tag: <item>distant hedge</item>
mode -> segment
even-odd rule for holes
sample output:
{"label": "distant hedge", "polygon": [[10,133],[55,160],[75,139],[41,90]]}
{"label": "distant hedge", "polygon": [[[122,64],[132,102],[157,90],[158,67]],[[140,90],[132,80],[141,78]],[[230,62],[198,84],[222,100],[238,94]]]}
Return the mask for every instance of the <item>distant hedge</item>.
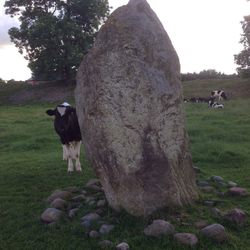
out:
{"label": "distant hedge", "polygon": [[233,79],[238,78],[240,77],[236,74],[230,74],[230,75],[219,72],[218,72],[215,70],[204,70],[199,73],[182,73],[181,76],[181,80],[184,81],[198,80],[211,79]]}

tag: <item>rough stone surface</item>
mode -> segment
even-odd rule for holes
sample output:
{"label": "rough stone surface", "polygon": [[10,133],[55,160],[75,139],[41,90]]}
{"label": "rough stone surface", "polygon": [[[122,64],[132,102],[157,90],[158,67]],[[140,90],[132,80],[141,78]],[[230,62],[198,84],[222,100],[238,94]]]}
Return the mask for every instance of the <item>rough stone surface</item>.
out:
{"label": "rough stone surface", "polygon": [[198,220],[200,221],[196,221],[194,224],[194,225],[197,229],[201,229],[207,226],[208,224],[208,222],[204,220]]}
{"label": "rough stone surface", "polygon": [[101,218],[100,215],[99,215],[95,213],[90,213],[86,215],[81,218],[82,221],[95,221],[100,219]]}
{"label": "rough stone surface", "polygon": [[148,4],[146,0],[136,1],[131,0],[128,5],[119,8],[113,13],[99,32],[93,47],[84,58],[78,70],[77,77],[77,86],[75,91],[76,107],[80,126],[87,155],[104,189],[109,204],[116,210],[126,209],[132,215],[147,215],[160,208],[178,206],[191,203],[198,198],[195,181],[195,172],[192,166],[191,155],[189,151],[183,111],[179,59],[167,34],[159,20]]}
{"label": "rough stone surface", "polygon": [[102,199],[104,200],[99,200],[97,203],[97,207],[104,207],[106,204],[106,200]]}
{"label": "rough stone surface", "polygon": [[96,238],[100,237],[100,235],[97,231],[93,230],[89,232],[89,237],[92,238]]}
{"label": "rough stone surface", "polygon": [[248,196],[249,194],[245,188],[237,187],[231,187],[229,190],[229,194],[233,196]]}
{"label": "rough stone surface", "polygon": [[85,201],[87,204],[92,201],[95,201],[95,197],[91,196],[87,196],[85,199]]}
{"label": "rough stone surface", "polygon": [[129,250],[130,249],[128,244],[125,242],[121,242],[123,243],[118,243],[120,244],[116,245],[116,250]]}
{"label": "rough stone surface", "polygon": [[234,187],[238,186],[238,184],[232,181],[228,181],[227,184],[229,187]]}
{"label": "rough stone surface", "polygon": [[218,224],[213,224],[206,227],[201,230],[201,234],[208,238],[209,238],[217,242],[225,242],[223,241],[227,240],[227,236],[225,230],[225,229],[222,225]]}
{"label": "rough stone surface", "polygon": [[41,218],[41,220],[46,223],[52,223],[57,221],[62,217],[63,213],[63,212],[55,208],[48,208],[42,213]]}
{"label": "rough stone surface", "polygon": [[174,236],[175,240],[180,243],[184,245],[191,246],[193,247],[194,246],[198,243],[198,239],[196,235],[189,233],[176,233]]}
{"label": "rough stone surface", "polygon": [[103,208],[99,208],[95,210],[95,213],[101,216],[103,216],[105,214],[105,210]]}
{"label": "rough stone surface", "polygon": [[161,237],[159,236],[168,235],[174,234],[175,230],[174,226],[168,222],[164,220],[154,220],[152,224],[148,226],[144,229],[144,234],[148,236]]}
{"label": "rough stone surface", "polygon": [[79,210],[79,208],[74,208],[70,210],[69,210],[68,214],[69,218],[74,218],[77,214]]}
{"label": "rough stone surface", "polygon": [[98,191],[103,191],[102,187],[94,184],[90,186],[89,185],[88,189],[93,191],[100,192]]}
{"label": "rough stone surface", "polygon": [[90,206],[94,207],[96,205],[96,201],[95,200],[91,200],[93,201],[88,201],[90,202],[86,203],[89,207]]}
{"label": "rough stone surface", "polygon": [[60,210],[64,210],[67,206],[67,202],[64,200],[60,198],[57,198],[53,200],[50,205],[51,205],[52,208],[56,208]]}
{"label": "rough stone surface", "polygon": [[81,193],[81,194],[86,195],[87,195],[87,191],[86,190],[82,190]]}
{"label": "rough stone surface", "polygon": [[104,226],[103,224],[99,230],[99,233],[103,235],[103,234],[107,234],[111,232],[114,228],[114,225],[104,224]]}
{"label": "rough stone surface", "polygon": [[113,243],[111,241],[107,240],[102,240],[104,241],[100,241],[98,244],[101,249],[108,249],[112,247],[113,245]]}
{"label": "rough stone surface", "polygon": [[72,197],[72,193],[71,193],[67,191],[66,191],[57,190],[53,192],[47,199],[48,202],[50,203],[57,198],[60,198],[66,200],[70,199]]}
{"label": "rough stone surface", "polygon": [[81,225],[86,229],[90,229],[92,225],[92,224],[90,220],[86,220],[82,222]]}
{"label": "rough stone surface", "polygon": [[217,218],[220,218],[222,216],[222,212],[217,208],[213,207],[215,208],[211,208],[210,211],[213,216]]}
{"label": "rough stone surface", "polygon": [[100,180],[96,178],[92,178],[94,179],[91,179],[87,182],[85,186],[88,188],[92,186],[93,185],[99,185],[100,187]]}
{"label": "rough stone surface", "polygon": [[72,201],[76,202],[80,202],[85,200],[86,198],[87,197],[83,194],[79,194],[81,195],[74,196],[72,199]]}
{"label": "rough stone surface", "polygon": [[247,220],[247,215],[243,210],[236,208],[234,209],[233,209],[229,211],[225,214],[223,215],[223,219],[227,221],[237,225],[240,226],[244,225]]}
{"label": "rough stone surface", "polygon": [[213,176],[212,175],[211,180],[218,182],[223,182],[223,178],[220,176]]}

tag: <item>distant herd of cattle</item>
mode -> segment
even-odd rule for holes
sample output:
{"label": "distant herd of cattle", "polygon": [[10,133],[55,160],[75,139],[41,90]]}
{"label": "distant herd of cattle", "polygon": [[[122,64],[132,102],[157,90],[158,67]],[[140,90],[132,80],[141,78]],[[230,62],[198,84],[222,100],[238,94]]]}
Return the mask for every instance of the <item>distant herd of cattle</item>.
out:
{"label": "distant herd of cattle", "polygon": [[[56,132],[59,136],[62,144],[63,150],[63,160],[68,161],[68,173],[73,173],[74,169],[78,172],[82,172],[80,161],[80,153],[81,141],[82,139],[80,129],[76,112],[76,109],[71,106],[65,102],[59,105],[54,109],[50,109],[45,112],[50,116],[54,116],[54,127]],[[224,91],[221,90],[211,91],[211,96],[207,98],[197,97],[192,97],[188,99],[184,99],[184,102],[201,103],[208,103],[209,107],[214,108],[224,108],[224,105],[216,102],[215,99],[222,100],[227,100],[227,97]],[[75,169],[74,167],[73,160],[75,160]]]}
{"label": "distant herd of cattle", "polygon": [[216,102],[216,100],[220,101],[221,100],[226,100],[228,99],[224,91],[222,90],[216,90],[211,92],[211,96],[207,97],[198,97],[184,98],[184,102],[187,103],[187,102],[196,103],[207,103],[209,107],[217,109],[221,109],[224,108],[224,105],[221,103]]}

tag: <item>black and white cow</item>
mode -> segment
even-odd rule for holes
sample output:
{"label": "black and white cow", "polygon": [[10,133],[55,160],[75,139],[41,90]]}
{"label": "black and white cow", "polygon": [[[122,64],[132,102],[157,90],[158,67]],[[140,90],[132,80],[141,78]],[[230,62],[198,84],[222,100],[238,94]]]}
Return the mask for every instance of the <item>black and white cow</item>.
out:
{"label": "black and white cow", "polygon": [[78,121],[75,108],[71,107],[68,103],[64,102],[63,104],[57,106],[54,110],[50,109],[45,112],[50,116],[55,116],[54,123],[54,127],[56,132],[59,136],[62,144],[63,150],[63,160],[68,160],[68,174],[74,171],[73,159],[75,162],[75,167],[76,171],[81,172],[81,166],[79,156],[80,158],[81,138],[82,140]]}
{"label": "black and white cow", "polygon": [[209,105],[209,107],[217,109],[223,109],[224,107],[224,105],[219,103],[215,102],[215,97],[211,97],[208,103]]}
{"label": "black and white cow", "polygon": [[221,99],[226,100],[227,100],[227,97],[224,91],[222,90],[215,90],[211,92],[211,97],[215,97],[216,98],[217,96],[218,100],[223,100]]}

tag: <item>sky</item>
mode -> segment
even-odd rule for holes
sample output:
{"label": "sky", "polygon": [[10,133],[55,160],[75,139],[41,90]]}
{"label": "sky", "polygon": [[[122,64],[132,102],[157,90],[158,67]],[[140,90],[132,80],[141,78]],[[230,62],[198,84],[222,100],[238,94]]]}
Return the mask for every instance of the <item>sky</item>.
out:
{"label": "sky", "polygon": [[[181,68],[181,73],[192,72],[198,73],[203,70],[214,69],[219,72],[229,74],[236,73],[235,69],[238,66],[234,64],[234,54],[238,54],[243,48],[239,42],[242,31],[240,23],[245,15],[250,15],[250,3],[245,0],[147,0],[151,7],[155,12],[159,18],[168,34],[176,50],[180,60]],[[20,80],[25,80],[31,77],[31,73],[27,66],[28,62],[22,56],[11,42],[8,36],[8,29],[14,26],[18,26],[18,21],[5,15],[3,7],[5,0],[0,0],[0,78],[7,80],[11,79]],[[110,6],[113,6],[112,11],[121,6],[127,4],[128,0],[109,0]]]}

